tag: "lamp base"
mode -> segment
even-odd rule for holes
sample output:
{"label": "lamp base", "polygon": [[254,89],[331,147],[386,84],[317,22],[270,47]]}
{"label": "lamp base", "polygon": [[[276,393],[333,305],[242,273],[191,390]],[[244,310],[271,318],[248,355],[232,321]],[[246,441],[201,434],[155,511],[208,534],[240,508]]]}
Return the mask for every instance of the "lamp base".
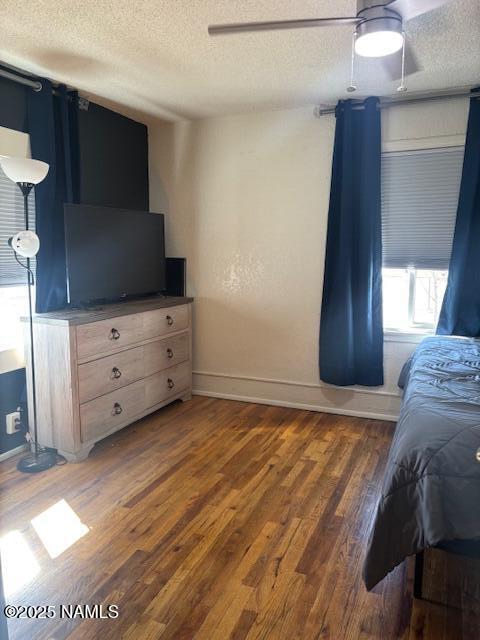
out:
{"label": "lamp base", "polygon": [[17,463],[17,470],[26,473],[38,473],[49,469],[57,465],[57,454],[52,451],[42,451],[35,455],[34,453],[23,458]]}

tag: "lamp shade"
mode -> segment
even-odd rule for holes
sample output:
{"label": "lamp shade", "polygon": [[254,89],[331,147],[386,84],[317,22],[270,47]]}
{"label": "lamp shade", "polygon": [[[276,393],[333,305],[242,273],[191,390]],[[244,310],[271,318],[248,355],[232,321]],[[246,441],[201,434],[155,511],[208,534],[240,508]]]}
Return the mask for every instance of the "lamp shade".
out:
{"label": "lamp shade", "polygon": [[27,258],[32,258],[38,253],[40,246],[40,242],[38,236],[32,230],[25,230],[19,232],[9,239],[8,243],[17,254]]}
{"label": "lamp shade", "polygon": [[49,165],[43,161],[27,158],[4,156],[0,156],[0,165],[7,177],[16,183],[39,184],[46,176],[49,169]]}

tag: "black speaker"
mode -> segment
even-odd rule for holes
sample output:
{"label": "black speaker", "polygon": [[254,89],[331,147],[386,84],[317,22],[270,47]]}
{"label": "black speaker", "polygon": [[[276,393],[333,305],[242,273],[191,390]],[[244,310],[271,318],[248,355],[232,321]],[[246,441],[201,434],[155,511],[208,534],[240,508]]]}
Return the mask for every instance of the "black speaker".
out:
{"label": "black speaker", "polygon": [[166,258],[166,292],[167,296],[179,296],[184,297],[186,294],[186,258]]}

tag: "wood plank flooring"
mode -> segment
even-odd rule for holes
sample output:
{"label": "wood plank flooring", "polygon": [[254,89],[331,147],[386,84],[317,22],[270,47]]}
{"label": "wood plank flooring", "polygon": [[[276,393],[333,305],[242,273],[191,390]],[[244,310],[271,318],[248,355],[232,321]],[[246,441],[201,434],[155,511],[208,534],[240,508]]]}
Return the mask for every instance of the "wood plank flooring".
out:
{"label": "wood plank flooring", "polygon": [[[360,577],[369,529],[394,428],[392,423],[197,397],[190,402],[172,405],[101,442],[83,464],[60,466],[37,476],[20,475],[15,469],[15,459],[0,465],[1,534],[16,531],[33,552],[39,572],[6,599],[14,605],[118,604],[119,617],[112,620],[10,620],[10,639],[101,640],[115,639],[284,640],[389,638],[447,640],[480,638],[480,566],[438,553],[428,553],[425,589],[428,597],[449,603],[412,602],[412,563],[403,563],[371,593],[366,593]],[[52,560],[30,521],[63,499],[89,531]],[[67,521],[52,524],[53,532],[62,533]]]}

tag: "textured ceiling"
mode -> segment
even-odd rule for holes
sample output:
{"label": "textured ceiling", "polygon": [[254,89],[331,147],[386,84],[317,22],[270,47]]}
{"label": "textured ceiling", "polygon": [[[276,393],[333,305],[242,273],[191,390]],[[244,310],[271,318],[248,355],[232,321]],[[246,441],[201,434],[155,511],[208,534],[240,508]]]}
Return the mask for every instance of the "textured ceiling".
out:
{"label": "textured ceiling", "polygon": [[[89,95],[103,98],[105,102],[123,105],[134,112],[167,118],[201,117],[331,102],[347,95],[345,89],[349,81],[349,64],[352,28],[347,26],[236,35],[212,38],[207,35],[207,24],[221,22],[351,15],[355,13],[356,0],[180,0],[30,0],[27,4],[12,0],[3,0],[0,6],[0,61],[70,84]],[[452,0],[448,6],[408,22],[407,30],[423,70],[409,78],[409,91],[426,90],[480,83],[480,0]],[[360,59],[357,77],[359,94],[390,95],[397,86],[387,79],[377,62]]]}

